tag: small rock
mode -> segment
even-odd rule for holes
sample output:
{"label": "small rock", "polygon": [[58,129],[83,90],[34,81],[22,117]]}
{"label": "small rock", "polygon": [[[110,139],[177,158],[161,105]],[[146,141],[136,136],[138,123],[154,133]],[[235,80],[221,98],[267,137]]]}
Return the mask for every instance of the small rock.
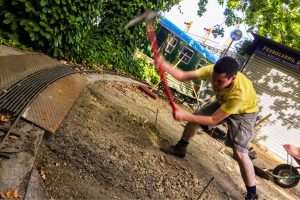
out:
{"label": "small rock", "polygon": [[194,185],[198,185],[199,184],[199,180],[196,178],[194,178],[193,181]]}
{"label": "small rock", "polygon": [[43,180],[46,180],[46,176],[45,172],[41,169],[40,171],[40,175]]}
{"label": "small rock", "polygon": [[164,188],[163,187],[159,187],[158,190],[159,193],[163,193],[164,192]]}
{"label": "small rock", "polygon": [[20,138],[14,135],[10,134],[9,137],[11,139],[15,141]]}

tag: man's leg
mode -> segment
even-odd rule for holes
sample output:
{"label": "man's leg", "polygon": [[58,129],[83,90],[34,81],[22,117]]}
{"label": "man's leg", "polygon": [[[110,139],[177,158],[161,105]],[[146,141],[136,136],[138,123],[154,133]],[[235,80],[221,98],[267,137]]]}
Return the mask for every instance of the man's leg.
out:
{"label": "man's leg", "polygon": [[248,149],[248,145],[254,137],[255,135],[253,131],[254,126],[256,121],[256,114],[255,113],[251,114],[233,115],[227,118],[228,126],[228,137],[229,143],[233,148],[234,158],[238,163],[240,169],[241,175],[247,190],[247,194],[245,198],[247,200],[253,200],[257,199],[256,190],[256,177],[254,167],[252,162],[249,156]]}
{"label": "man's leg", "polygon": [[182,135],[181,139],[185,140],[185,141],[189,142],[192,137],[196,134],[199,128],[201,128],[201,126],[197,124],[191,123],[187,123],[183,132]]}
{"label": "man's leg", "polygon": [[236,149],[234,149],[234,158],[238,163],[243,180],[247,190],[247,194],[246,199],[248,198],[249,200],[257,198],[256,197],[256,177],[254,167],[252,162],[250,158],[249,157],[248,152],[242,152]]}
{"label": "man's leg", "polygon": [[[188,122],[185,127],[184,131],[183,131],[181,139],[178,141],[176,145],[160,149],[166,153],[174,155],[182,158],[185,157],[188,145],[193,136],[196,134],[200,127],[203,130],[205,130],[209,127],[201,126],[198,124]],[[205,115],[208,116],[213,114],[219,107],[219,105],[216,101],[206,105],[198,111],[193,114]]]}

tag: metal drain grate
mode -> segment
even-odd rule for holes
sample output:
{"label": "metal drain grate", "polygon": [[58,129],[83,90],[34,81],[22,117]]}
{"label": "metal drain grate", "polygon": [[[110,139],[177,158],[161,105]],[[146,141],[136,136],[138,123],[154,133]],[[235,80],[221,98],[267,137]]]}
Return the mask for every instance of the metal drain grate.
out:
{"label": "metal drain grate", "polygon": [[56,67],[39,71],[26,77],[12,86],[4,93],[0,95],[0,111],[4,111],[8,112],[15,117],[22,113],[22,112],[26,107],[38,93],[50,84],[56,80],[70,74],[76,73],[76,71],[69,67],[63,66],[58,66]]}

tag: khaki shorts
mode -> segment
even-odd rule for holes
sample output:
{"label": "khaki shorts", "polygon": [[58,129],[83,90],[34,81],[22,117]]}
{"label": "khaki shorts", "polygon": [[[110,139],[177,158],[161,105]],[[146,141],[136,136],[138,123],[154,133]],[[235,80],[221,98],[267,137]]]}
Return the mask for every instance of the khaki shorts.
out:
{"label": "khaki shorts", "polygon": [[[238,151],[247,153],[248,151],[248,145],[255,136],[254,130],[255,122],[256,124],[257,113],[248,113],[244,114],[237,114],[231,115],[224,120],[224,122],[226,122],[228,126],[228,130],[226,142],[225,144],[237,150]],[[194,113],[195,114],[208,116],[213,114],[215,111],[219,109],[220,105],[215,101],[204,106]],[[206,126],[200,126],[203,130],[207,130],[209,128]]]}

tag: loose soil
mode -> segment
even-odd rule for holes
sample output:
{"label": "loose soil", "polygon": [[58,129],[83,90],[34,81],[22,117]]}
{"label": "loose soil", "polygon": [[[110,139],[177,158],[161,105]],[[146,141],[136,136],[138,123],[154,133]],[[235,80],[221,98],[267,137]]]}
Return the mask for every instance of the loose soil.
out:
{"label": "loose soil", "polygon": [[[77,100],[71,111],[59,130],[53,135],[49,135],[40,148],[36,163],[38,170],[44,174],[44,185],[50,199],[55,200],[105,200],[120,199],[124,200],[145,199],[195,200],[202,199],[242,199],[244,189],[237,165],[224,145],[205,134],[198,135],[192,140],[186,159],[180,159],[165,154],[158,149],[162,146],[175,143],[181,135],[184,123],[173,120],[170,107],[164,99],[159,98],[153,99],[139,90],[135,82],[118,80],[112,81],[102,80],[88,86]],[[261,199],[294,199],[287,195],[279,188],[269,181],[258,179],[258,186]],[[203,193],[205,187],[212,178],[214,179]]]}

